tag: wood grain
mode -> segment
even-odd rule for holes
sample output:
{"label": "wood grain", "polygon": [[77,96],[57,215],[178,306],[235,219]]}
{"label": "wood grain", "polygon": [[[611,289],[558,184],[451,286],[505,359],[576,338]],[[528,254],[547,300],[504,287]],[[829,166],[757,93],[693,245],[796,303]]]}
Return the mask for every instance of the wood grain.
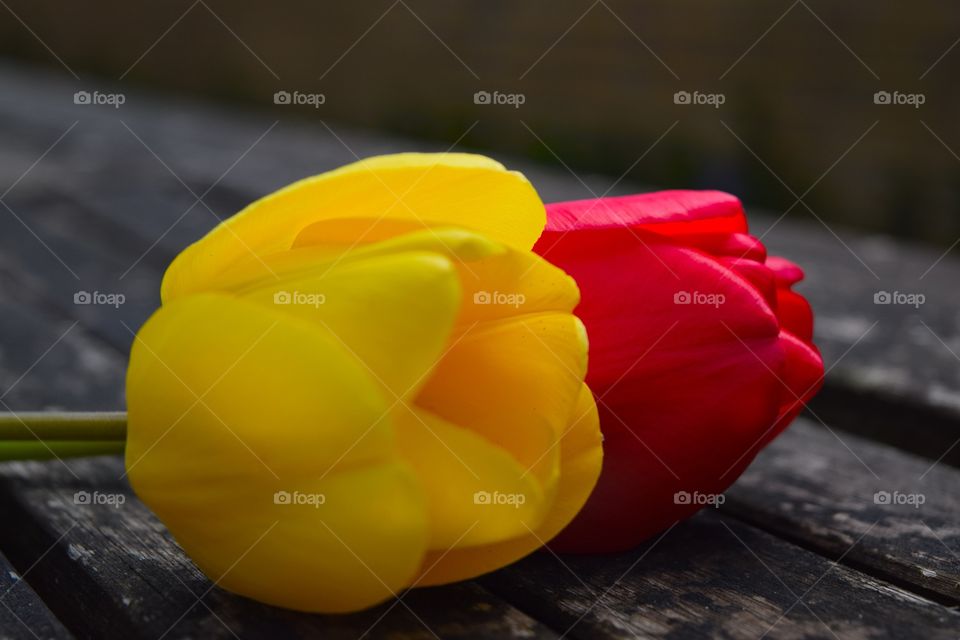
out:
{"label": "wood grain", "polygon": [[541,552],[484,579],[484,584],[536,616],[559,619],[559,629],[572,638],[728,638],[732,639],[832,637],[849,638],[893,637],[956,638],[960,613],[843,566],[712,511],[704,511],[655,540],[629,552],[605,556],[552,556]]}
{"label": "wood grain", "polygon": [[960,602],[960,471],[849,434],[833,433],[801,419],[764,451],[727,494],[724,509],[761,528],[851,566],[859,568],[931,598],[954,606]]}
{"label": "wood grain", "polygon": [[59,639],[67,640],[73,637],[41,600],[24,579],[1,553],[0,555],[0,640]]}

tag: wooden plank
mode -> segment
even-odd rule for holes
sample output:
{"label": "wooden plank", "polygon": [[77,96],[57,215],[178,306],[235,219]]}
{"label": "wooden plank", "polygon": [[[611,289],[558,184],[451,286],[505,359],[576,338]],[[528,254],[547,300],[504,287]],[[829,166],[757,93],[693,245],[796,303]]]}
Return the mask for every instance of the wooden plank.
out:
{"label": "wooden plank", "polygon": [[119,278],[142,252],[141,245],[92,217],[85,217],[83,209],[71,201],[19,186],[7,200],[30,230],[7,212],[0,210],[0,269],[0,285],[5,288],[6,299],[46,312],[50,316],[80,321],[88,331],[124,355],[132,342],[132,335],[159,304],[159,284],[161,269],[155,265],[145,265]]}
{"label": "wooden plank", "polygon": [[844,433],[834,434],[801,419],[770,445],[727,493],[723,509],[761,528],[813,550],[935,600],[953,605],[960,604],[960,471]]}
{"label": "wooden plank", "polygon": [[4,556],[0,553],[0,640],[68,639],[73,637],[48,609],[28,584],[27,577],[18,573]]}
{"label": "wooden plank", "polygon": [[536,617],[554,616],[556,626],[566,637],[595,639],[649,637],[690,638],[719,637],[733,639],[824,637],[890,637],[955,638],[960,619],[957,612],[850,569],[709,510],[675,527],[660,539],[623,554],[557,557],[541,552],[482,580],[491,590],[515,602]]}
{"label": "wooden plank", "polygon": [[70,320],[48,318],[40,311],[24,304],[25,298],[11,295],[22,288],[12,286],[10,279],[0,278],[0,335],[4,336],[0,351],[0,410],[56,409],[95,410],[115,409],[123,406],[125,360]]}

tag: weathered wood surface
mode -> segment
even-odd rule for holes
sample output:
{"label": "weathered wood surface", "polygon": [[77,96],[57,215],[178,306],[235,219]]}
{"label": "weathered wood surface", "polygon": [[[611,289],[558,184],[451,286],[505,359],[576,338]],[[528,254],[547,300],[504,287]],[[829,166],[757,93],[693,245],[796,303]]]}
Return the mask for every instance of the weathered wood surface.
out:
{"label": "weathered wood surface", "polygon": [[956,638],[960,614],[864,574],[848,568],[745,525],[706,510],[657,539],[627,553],[610,556],[566,556],[561,559],[540,552],[484,580],[489,587],[537,616],[558,618],[575,638],[628,638],[643,637],[796,638],[833,637]]}
{"label": "weathered wood surface", "polygon": [[[123,468],[116,460],[96,459],[70,463],[72,473],[57,463],[8,464],[3,475],[0,510],[26,525],[18,535],[0,534],[0,543],[23,562],[32,561],[32,582],[47,601],[57,603],[62,618],[80,637],[96,637],[98,633],[114,637],[241,637],[309,637],[322,628],[326,637],[355,638],[369,630],[370,637],[420,637],[435,633],[442,637],[554,637],[537,618],[575,638],[608,638],[716,635],[735,638],[824,636],[831,630],[841,637],[868,637],[884,631],[894,637],[954,637],[960,618],[954,611],[879,580],[723,516],[705,512],[668,532],[661,540],[616,556],[553,556],[544,552],[481,581],[497,596],[474,584],[409,592],[402,601],[352,616],[305,616],[258,605],[215,589],[186,559],[163,528],[117,479]],[[94,490],[127,498],[120,506],[77,504],[76,493]]]}
{"label": "weathered wood surface", "polygon": [[[764,239],[771,251],[801,262],[808,276],[802,289],[817,313],[816,340],[822,350],[829,373],[825,390],[810,404],[817,420],[935,459],[960,467],[960,300],[955,283],[960,282],[960,245],[948,253],[896,242],[888,238],[864,236],[841,228],[830,231],[809,216],[792,219],[787,215]],[[883,294],[924,295],[924,304],[875,304],[874,296]],[[777,219],[755,218],[755,230],[761,234]]]}
{"label": "weathered wood surface", "polygon": [[1,553],[0,555],[0,640],[25,640],[31,638],[68,639],[73,637],[49,610],[23,577],[13,567]]}
{"label": "weathered wood surface", "polygon": [[774,534],[826,556],[952,606],[960,605],[960,470],[845,434],[838,436],[801,419],[764,451],[729,491],[722,509]]}
{"label": "weathered wood surface", "polygon": [[[798,423],[765,452],[731,491],[721,513],[705,513],[672,529],[661,541],[619,556],[557,558],[544,552],[477,583],[413,592],[372,612],[342,617],[303,616],[256,605],[211,587],[123,482],[116,459],[0,465],[0,548],[17,568],[34,565],[26,580],[77,637],[239,637],[306,636],[366,637],[704,637],[830,637],[956,637],[960,538],[960,516],[956,449],[927,471],[960,434],[951,394],[960,394],[954,351],[960,329],[950,286],[960,274],[960,261],[948,256],[921,280],[929,302],[921,308],[873,305],[876,290],[907,291],[938,255],[840,231],[842,242],[814,220],[794,220],[797,210],[773,226],[764,239],[774,251],[803,262],[810,278],[804,288],[819,313],[819,339],[832,372],[812,423]],[[0,98],[0,198],[12,211],[0,207],[0,398],[14,409],[114,409],[122,406],[123,370],[132,334],[155,307],[161,271],[178,250],[253,198],[297,178],[371,154],[406,149],[445,150],[448,145],[389,139],[343,128],[276,120],[276,114],[227,114],[220,108],[132,94],[121,111],[72,104],[73,86],[0,66],[5,92]],[[587,197],[609,189],[612,180],[511,163],[527,172],[546,200]],[[121,508],[76,504],[75,491],[116,491],[128,499]],[[74,305],[75,292],[96,290],[126,295],[122,306]],[[876,491],[925,494],[921,507],[873,504]],[[911,457],[840,430],[853,430],[927,456]],[[751,217],[760,233],[777,218],[761,215]],[[815,426],[821,417],[834,431]],[[633,190],[621,183],[611,193]]]}

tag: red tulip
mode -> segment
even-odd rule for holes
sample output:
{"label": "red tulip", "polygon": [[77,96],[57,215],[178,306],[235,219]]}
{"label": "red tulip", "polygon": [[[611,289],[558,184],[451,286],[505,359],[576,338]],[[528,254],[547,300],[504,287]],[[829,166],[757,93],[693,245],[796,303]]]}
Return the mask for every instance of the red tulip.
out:
{"label": "red tulip", "polygon": [[586,325],[591,346],[587,381],[597,400],[606,453],[599,482],[581,513],[551,544],[557,550],[588,552],[623,550],[639,543],[711,503],[729,487],[763,447],[781,432],[818,390],[824,374],[821,356],[812,342],[813,316],[808,302],[790,287],[804,276],[799,267],[782,258],[768,257],[760,240],[748,234],[746,218],[738,198],[717,191],[668,191],[639,195],[548,204],[548,224],[534,250],[572,275],[581,287],[582,300],[576,311]]}

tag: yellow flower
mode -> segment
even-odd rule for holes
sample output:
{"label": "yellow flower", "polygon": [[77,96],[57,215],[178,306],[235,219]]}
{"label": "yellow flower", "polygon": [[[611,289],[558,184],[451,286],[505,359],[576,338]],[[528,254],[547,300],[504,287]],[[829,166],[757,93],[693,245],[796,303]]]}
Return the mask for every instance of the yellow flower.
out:
{"label": "yellow flower", "polygon": [[573,279],[529,251],[544,226],[544,207],[526,178],[489,159],[465,154],[403,154],[369,159],[291,185],[248,206],[180,254],[167,271],[162,286],[163,305],[143,327],[133,345],[127,383],[128,417],[127,469],[132,486],[204,572],[221,587],[264,602],[304,611],[343,612],[371,606],[407,587],[442,584],[494,570],[524,556],[558,533],[583,505],[598,476],[601,463],[600,432],[592,395],[583,382],[588,345],[582,324],[571,312],[580,297]]}

